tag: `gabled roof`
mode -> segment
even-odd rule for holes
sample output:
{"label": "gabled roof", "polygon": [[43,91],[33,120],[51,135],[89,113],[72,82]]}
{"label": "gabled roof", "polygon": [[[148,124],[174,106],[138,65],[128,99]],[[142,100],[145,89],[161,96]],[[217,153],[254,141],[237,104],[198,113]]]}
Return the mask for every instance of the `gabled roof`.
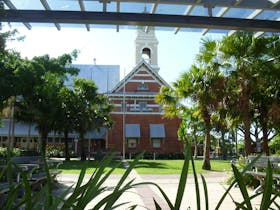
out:
{"label": "gabled roof", "polygon": [[120,89],[121,89],[123,85],[127,83],[142,66],[144,66],[149,73],[162,85],[165,86],[169,86],[169,85],[158,73],[158,72],[157,68],[152,67],[151,65],[144,60],[141,60],[133,69],[133,70],[128,73],[114,88],[108,93],[115,93]]}

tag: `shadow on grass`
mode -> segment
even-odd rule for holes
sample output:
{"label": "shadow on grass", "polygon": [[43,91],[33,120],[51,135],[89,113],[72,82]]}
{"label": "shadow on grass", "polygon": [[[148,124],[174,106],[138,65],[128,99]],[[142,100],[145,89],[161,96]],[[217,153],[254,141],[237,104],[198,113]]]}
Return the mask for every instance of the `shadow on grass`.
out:
{"label": "shadow on grass", "polygon": [[[73,160],[69,161],[64,161],[63,164],[59,166],[60,169],[65,170],[80,170],[83,168],[84,164],[87,164],[87,167],[90,168],[97,168],[100,163],[100,161],[90,160],[84,161],[76,160]],[[163,169],[168,169],[168,165],[163,163],[156,162],[150,161],[149,162],[143,161],[140,160],[135,167],[136,168],[144,168]],[[117,169],[124,169],[123,165],[118,163],[120,163],[120,161],[112,161],[108,166],[108,168],[112,168],[119,164],[120,165],[115,168]],[[130,161],[129,161],[127,162],[132,162]]]}
{"label": "shadow on grass", "polygon": [[142,161],[140,160],[135,167],[135,169],[140,168],[144,168],[159,169],[169,169],[168,165],[166,164],[157,162],[149,161],[145,162],[147,161]]}
{"label": "shadow on grass", "polygon": [[[100,163],[100,161],[89,160],[85,161],[76,160],[72,160],[70,161],[64,161],[62,165],[59,166],[60,169],[65,170],[81,170],[84,166],[84,164],[87,164],[87,168],[97,168]],[[119,161],[113,161],[106,167],[111,168],[113,168],[114,167],[121,162]],[[121,166],[123,165],[118,165],[120,166],[116,167],[116,169],[123,169],[125,168]]]}

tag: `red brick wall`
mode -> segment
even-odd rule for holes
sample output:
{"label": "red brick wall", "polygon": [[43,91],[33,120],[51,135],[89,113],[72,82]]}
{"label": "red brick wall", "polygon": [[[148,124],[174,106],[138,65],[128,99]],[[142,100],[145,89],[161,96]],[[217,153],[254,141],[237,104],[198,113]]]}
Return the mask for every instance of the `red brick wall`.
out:
{"label": "red brick wall", "polygon": [[[126,153],[135,152],[140,152],[144,150],[147,152],[168,153],[172,153],[183,152],[183,142],[179,140],[178,141],[177,132],[180,123],[180,119],[176,118],[172,119],[168,119],[164,118],[160,115],[131,115],[129,114],[125,116],[125,124],[140,124],[140,133],[141,137],[138,139],[138,143],[136,148],[128,148],[126,143]],[[113,150],[122,152],[123,138],[123,115],[119,115],[113,114],[112,116],[114,121],[114,125],[112,129],[110,129],[108,136],[108,143],[109,149],[113,149]],[[150,132],[149,125],[152,124],[165,124],[165,133],[166,137],[160,148],[153,148],[152,143],[150,137]]]}
{"label": "red brick wall", "polygon": [[[138,85],[142,83],[141,82],[137,83],[139,82],[128,82],[125,87],[125,92],[159,92],[159,91],[161,87],[161,85],[155,82],[156,83],[151,82],[153,83],[146,83],[148,87],[148,90],[138,90]],[[123,88],[122,88],[117,92],[122,93],[123,93]]]}

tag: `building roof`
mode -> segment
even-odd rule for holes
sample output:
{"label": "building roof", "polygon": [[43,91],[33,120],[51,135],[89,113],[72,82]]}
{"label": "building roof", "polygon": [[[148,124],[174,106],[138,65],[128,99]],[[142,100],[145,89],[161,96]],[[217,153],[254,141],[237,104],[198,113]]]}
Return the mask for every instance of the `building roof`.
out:
{"label": "building roof", "polygon": [[259,33],[270,32],[280,32],[280,14],[280,0],[134,0],[130,1],[124,0],[61,0],[57,1],[53,0],[43,0],[39,1],[29,0],[22,1],[16,0],[3,0],[5,11],[0,13],[0,18],[2,22],[17,23],[23,23],[29,30],[34,25],[39,23],[45,26],[54,26],[59,30],[63,27],[85,27],[88,31],[92,28],[101,27],[106,27],[115,28],[118,32],[122,26],[131,26],[139,25],[146,26],[147,31],[150,26],[157,26],[156,29],[173,30],[175,34],[180,31],[197,31],[202,33],[213,32],[231,33],[236,30],[254,31]]}
{"label": "building roof", "polygon": [[[127,83],[141,67],[143,67],[152,75],[157,79],[154,81],[158,81],[161,85],[168,86],[170,85],[159,75],[157,68],[155,69],[148,63],[143,59],[143,60],[138,63],[119,83],[111,90],[109,94],[112,95],[118,95],[119,93],[118,91],[123,87],[125,83]],[[133,93],[135,96],[148,95],[153,95],[156,93],[151,93],[152,92],[148,93],[137,93],[139,94]],[[131,93],[124,93],[126,94],[130,94],[131,96]]]}
{"label": "building roof", "polygon": [[[98,92],[100,93],[104,93],[109,91],[113,89],[115,86],[120,80],[120,66],[118,65],[108,65],[78,64],[73,64],[73,66],[81,70],[77,76],[79,78],[83,78],[85,79],[94,81],[98,88]],[[65,82],[67,83],[65,84],[71,86],[73,82],[71,77],[70,80]]]}
{"label": "building roof", "polygon": [[[19,137],[38,137],[39,135],[38,129],[37,129],[35,124],[31,124],[20,122],[15,122],[14,125],[14,136]],[[100,128],[99,130],[95,129],[86,133],[84,136],[87,139],[105,139],[106,129],[104,128]],[[8,136],[9,134],[10,119],[2,119],[2,126],[0,126],[0,136]],[[51,131],[48,136],[49,137],[62,137],[62,134],[61,134],[57,132]],[[69,133],[68,137],[71,138],[76,138],[80,135],[74,132],[70,133]]]}

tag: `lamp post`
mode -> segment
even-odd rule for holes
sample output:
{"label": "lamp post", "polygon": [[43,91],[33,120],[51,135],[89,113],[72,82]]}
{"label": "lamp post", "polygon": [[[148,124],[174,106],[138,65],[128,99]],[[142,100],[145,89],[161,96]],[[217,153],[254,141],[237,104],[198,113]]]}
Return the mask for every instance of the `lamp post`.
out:
{"label": "lamp post", "polygon": [[77,149],[78,139],[77,136],[74,140],[75,146],[74,144],[75,148],[75,154],[77,154]]}
{"label": "lamp post", "polygon": [[125,157],[125,139],[126,141],[125,136],[126,131],[125,124],[125,117],[126,107],[125,92],[126,91],[125,88],[125,68],[124,71],[124,77],[123,81],[124,79],[123,88],[123,146],[122,144],[123,148],[123,156],[122,158],[124,161]]}

